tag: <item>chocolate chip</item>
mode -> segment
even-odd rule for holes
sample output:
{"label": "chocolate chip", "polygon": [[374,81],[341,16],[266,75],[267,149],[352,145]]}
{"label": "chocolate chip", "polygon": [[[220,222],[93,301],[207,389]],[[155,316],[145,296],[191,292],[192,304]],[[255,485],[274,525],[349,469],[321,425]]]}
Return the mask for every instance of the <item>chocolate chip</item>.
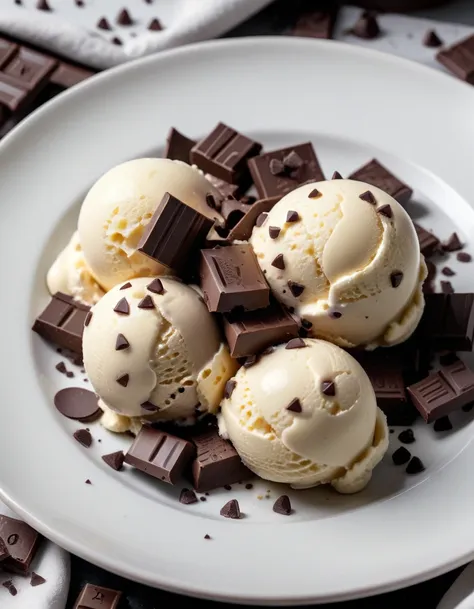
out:
{"label": "chocolate chip", "polygon": [[383,215],[388,218],[392,218],[393,214],[392,207],[388,204],[387,204],[377,208],[377,213]]}
{"label": "chocolate chip", "polygon": [[92,319],[93,315],[94,314],[90,311],[89,311],[86,316],[84,321],[84,325],[85,327],[89,326],[90,323]]}
{"label": "chocolate chip", "polygon": [[204,536],[204,539],[209,540],[211,540],[211,536],[207,534]]}
{"label": "chocolate chip", "polygon": [[299,169],[304,163],[303,159],[293,150],[287,155],[283,159],[283,164],[286,169],[293,170]]}
{"label": "chocolate chip", "polygon": [[316,189],[314,189],[309,193],[308,198],[314,199],[319,198],[323,195],[322,194],[319,190]]}
{"label": "chocolate chip", "polygon": [[446,266],[441,269],[441,273],[446,276],[454,276],[455,274],[455,273],[451,268]]}
{"label": "chocolate chip", "polygon": [[257,227],[261,227],[265,222],[267,218],[268,214],[269,213],[263,212],[257,218],[255,223]]}
{"label": "chocolate chip", "polygon": [[290,340],[286,345],[285,349],[289,350],[296,349],[305,348],[306,344],[302,338],[298,337]]}
{"label": "chocolate chip", "polygon": [[406,429],[401,432],[398,436],[399,441],[405,444],[410,444],[415,442],[415,438],[414,433],[412,429]]}
{"label": "chocolate chip", "polygon": [[63,374],[65,374],[67,370],[64,362],[62,361],[55,366],[56,370]]}
{"label": "chocolate chip", "polygon": [[462,249],[463,245],[455,231],[446,241],[441,244],[442,249],[447,252],[453,252]]}
{"label": "chocolate chip", "polygon": [[279,235],[281,231],[282,230],[278,227],[270,226],[269,229],[269,235],[271,239],[276,239]]}
{"label": "chocolate chip", "polygon": [[111,42],[116,45],[119,46],[121,46],[123,44],[121,39],[118,37],[114,37]]}
{"label": "chocolate chip", "polygon": [[291,503],[289,497],[286,495],[281,495],[275,502],[273,506],[273,511],[278,514],[285,515],[291,515],[292,511]]}
{"label": "chocolate chip", "polygon": [[436,48],[442,46],[443,42],[434,30],[428,30],[425,34],[423,40],[423,45],[430,48]]}
{"label": "chocolate chip", "polygon": [[305,288],[305,286],[296,282],[294,282],[290,280],[287,284],[292,294],[295,298],[299,297],[303,292]]}
{"label": "chocolate chip", "polygon": [[9,580],[2,583],[2,586],[5,587],[12,596],[16,596],[17,592],[17,590],[15,586],[13,584],[12,580]]}
{"label": "chocolate chip", "polygon": [[301,322],[302,327],[306,330],[310,330],[312,328],[313,324],[313,323],[308,320],[301,318],[300,322]]}
{"label": "chocolate chip", "polygon": [[246,489],[249,490],[253,489],[253,484],[251,483],[247,483],[245,486]]}
{"label": "chocolate chip", "polygon": [[335,396],[336,394],[336,389],[334,381],[330,380],[323,380],[321,383],[321,391],[324,395],[329,396]]}
{"label": "chocolate chip", "polygon": [[214,196],[210,193],[207,193],[206,196],[206,201],[208,205],[211,209],[216,209],[217,207],[216,201]]}
{"label": "chocolate chip", "polygon": [[352,28],[347,32],[356,36],[362,39],[369,40],[377,38],[380,34],[380,29],[376,18],[376,14],[372,12],[368,11],[364,11],[359,18]]}
{"label": "chocolate chip", "polygon": [[37,4],[36,5],[37,10],[50,11],[52,10],[47,1],[48,0],[38,0]]}
{"label": "chocolate chip", "polygon": [[198,502],[198,499],[194,491],[186,488],[182,489],[180,494],[179,501],[181,503],[187,505],[193,504]]}
{"label": "chocolate chip", "polygon": [[119,333],[116,339],[115,350],[120,351],[129,348],[130,344],[126,338],[123,334]]}
{"label": "chocolate chip", "polygon": [[159,31],[163,30],[163,27],[161,23],[158,18],[153,18],[151,22],[150,22],[148,26],[148,30],[153,31]]}
{"label": "chocolate chip", "polygon": [[336,170],[333,174],[331,179],[334,180],[339,179],[343,179],[342,175],[337,171]]}
{"label": "chocolate chip", "polygon": [[404,447],[399,447],[392,455],[392,460],[395,465],[402,465],[409,462],[409,461],[411,457],[411,453]]}
{"label": "chocolate chip", "polygon": [[223,506],[220,511],[220,515],[227,518],[234,519],[240,519],[241,517],[240,507],[238,502],[236,499],[232,499]]}
{"label": "chocolate chip", "polygon": [[151,292],[159,295],[163,295],[165,293],[165,289],[164,288],[161,280],[157,278],[155,278],[151,283],[147,285],[147,289]]}
{"label": "chocolate chip", "polygon": [[85,484],[91,485],[93,483],[89,480],[91,479],[86,479],[85,482]]}
{"label": "chocolate chip", "polygon": [[290,209],[287,213],[286,222],[288,223],[292,223],[297,222],[300,218],[298,212],[291,210]]}
{"label": "chocolate chip", "polygon": [[205,502],[207,501],[206,497],[202,496],[199,498],[201,502]]}
{"label": "chocolate chip", "polygon": [[102,17],[97,24],[97,26],[99,29],[106,30],[106,31],[111,30],[111,27],[108,21],[105,17]]}
{"label": "chocolate chip", "polygon": [[390,278],[391,284],[393,288],[397,288],[401,284],[403,277],[403,273],[400,271],[393,271],[390,276]]}
{"label": "chocolate chip", "polygon": [[120,25],[125,26],[129,26],[133,24],[133,21],[127,9],[124,8],[119,14],[117,18],[117,23]]}
{"label": "chocolate chip", "polygon": [[456,257],[458,261],[466,263],[469,262],[471,262],[472,258],[470,254],[466,252],[459,252]]}
{"label": "chocolate chip", "polygon": [[274,267],[278,269],[283,270],[285,269],[285,264],[283,254],[278,254],[274,259],[271,264]]}
{"label": "chocolate chip", "polygon": [[343,316],[341,312],[334,309],[330,309],[328,313],[329,317],[333,319],[338,319]]}
{"label": "chocolate chip", "polygon": [[302,407],[299,399],[295,397],[286,408],[288,411],[296,413],[301,413],[302,411]]}
{"label": "chocolate chip", "polygon": [[449,431],[453,429],[453,426],[448,416],[444,416],[436,420],[433,427],[435,432],[442,432]]}
{"label": "chocolate chip", "polygon": [[[75,0],[75,2],[76,6],[81,8],[85,6],[84,0]],[[20,0],[20,2],[21,4],[21,0]]]}
{"label": "chocolate chip", "polygon": [[158,407],[149,401],[146,401],[142,403],[141,402],[140,406],[142,409],[150,412],[155,412],[159,410]]}
{"label": "chocolate chip", "polygon": [[422,462],[418,457],[414,456],[410,461],[407,466],[406,469],[406,473],[409,474],[416,474],[420,473],[425,470],[425,468]]}
{"label": "chocolate chip", "polygon": [[274,158],[270,160],[269,166],[270,172],[272,175],[277,176],[285,173],[285,168],[282,161]]}
{"label": "chocolate chip", "polygon": [[116,381],[117,383],[124,387],[126,387],[128,386],[129,378],[129,374],[125,374],[116,379]]}
{"label": "chocolate chip", "polygon": [[449,281],[440,281],[441,288],[443,293],[446,294],[450,294],[454,293],[454,289],[452,285]]}
{"label": "chocolate chip", "polygon": [[92,437],[90,433],[87,429],[80,429],[76,431],[75,431],[73,435],[74,438],[83,446],[87,448],[91,447],[92,441]]}
{"label": "chocolate chip", "polygon": [[31,575],[30,584],[33,587],[35,587],[43,584],[46,583],[46,579],[41,576],[33,571]]}
{"label": "chocolate chip", "polygon": [[120,290],[124,290],[132,287],[132,284],[130,282],[126,282],[123,286],[120,287]]}
{"label": "chocolate chip", "polygon": [[237,384],[235,380],[232,379],[226,382],[225,389],[224,395],[228,400],[231,396]]}
{"label": "chocolate chip", "polygon": [[71,371],[67,371],[66,374],[67,378],[72,378],[74,377],[74,373]]}
{"label": "chocolate chip", "polygon": [[116,305],[114,309],[114,311],[120,314],[127,315],[131,314],[130,313],[130,309],[129,304],[126,298],[122,298]]}
{"label": "chocolate chip", "polygon": [[123,451],[117,451],[112,453],[108,454],[102,456],[102,460],[110,467],[116,471],[120,471],[122,469],[124,461],[124,455]]}
{"label": "chocolate chip", "polygon": [[137,306],[141,309],[154,309],[155,307],[154,301],[150,295],[146,295],[139,303]]}
{"label": "chocolate chip", "polygon": [[370,204],[374,205],[376,204],[376,200],[374,195],[373,194],[370,190],[368,190],[359,195],[360,199]]}

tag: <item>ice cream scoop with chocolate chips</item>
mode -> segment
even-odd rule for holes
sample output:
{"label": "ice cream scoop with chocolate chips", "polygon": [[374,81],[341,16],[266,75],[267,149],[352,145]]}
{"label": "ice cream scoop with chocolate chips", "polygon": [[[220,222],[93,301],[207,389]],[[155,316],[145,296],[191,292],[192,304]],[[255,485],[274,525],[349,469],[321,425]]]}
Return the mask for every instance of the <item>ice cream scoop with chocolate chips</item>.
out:
{"label": "ice cream scoop with chocolate chips", "polygon": [[422,285],[427,273],[413,224],[407,213],[392,197],[376,187],[353,180],[338,179],[304,185],[283,197],[268,214],[264,223],[254,228],[250,241],[262,269],[276,297],[312,326],[310,332],[314,337],[323,338],[344,347],[364,346],[368,348],[393,345],[406,340],[416,328],[424,308]]}

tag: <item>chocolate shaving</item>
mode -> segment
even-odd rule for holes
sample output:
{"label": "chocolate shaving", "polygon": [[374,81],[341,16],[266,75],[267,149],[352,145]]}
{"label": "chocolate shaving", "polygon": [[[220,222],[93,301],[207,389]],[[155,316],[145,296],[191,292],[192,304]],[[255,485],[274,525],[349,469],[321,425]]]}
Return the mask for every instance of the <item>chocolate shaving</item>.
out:
{"label": "chocolate shaving", "polygon": [[285,515],[291,515],[292,511],[291,503],[289,497],[286,495],[281,495],[275,502],[273,506],[273,511],[278,514]]}
{"label": "chocolate shaving", "polygon": [[390,278],[391,284],[393,288],[397,288],[401,284],[403,277],[403,273],[400,271],[393,271],[390,276]]}
{"label": "chocolate shaving", "polygon": [[290,340],[286,345],[285,349],[290,350],[304,348],[306,347],[306,344],[302,338],[298,337]]}
{"label": "chocolate shaving", "polygon": [[102,456],[102,460],[110,467],[116,471],[120,471],[122,469],[124,461],[124,455],[123,451],[117,451],[112,453],[108,454]]}
{"label": "chocolate shaving", "polygon": [[91,447],[92,441],[92,436],[88,430],[86,429],[80,429],[76,431],[75,431],[73,435],[74,438],[83,446],[87,448]]}
{"label": "chocolate shaving", "polygon": [[272,262],[271,265],[276,268],[281,270],[285,270],[285,265],[284,258],[282,254],[278,254]]}
{"label": "chocolate shaving", "polygon": [[375,197],[371,191],[369,190],[368,190],[359,195],[360,199],[370,204],[375,205],[376,205],[376,201]]}
{"label": "chocolate shaving", "polygon": [[138,304],[138,308],[143,309],[154,309],[155,307],[154,301],[150,295],[146,295]]}
{"label": "chocolate shaving", "polygon": [[270,226],[269,229],[269,235],[271,239],[275,239],[278,238],[279,235],[281,231],[282,230],[278,227]]}
{"label": "chocolate shaving", "polygon": [[198,499],[194,491],[185,488],[181,490],[181,491],[179,499],[179,502],[185,505],[188,505],[193,504],[198,502]]}
{"label": "chocolate shaving", "polygon": [[302,407],[299,399],[295,397],[286,408],[288,411],[296,413],[301,413],[302,411]]}
{"label": "chocolate shaving", "polygon": [[125,374],[116,379],[116,382],[125,388],[126,387],[128,386],[129,378],[129,374]]}
{"label": "chocolate shaving", "polygon": [[130,344],[126,338],[123,334],[119,333],[117,336],[116,340],[115,349],[116,350],[118,351],[127,349],[130,345]]}
{"label": "chocolate shaving", "polygon": [[239,504],[236,499],[232,499],[223,506],[220,511],[220,515],[227,518],[234,519],[241,519],[241,513]]}
{"label": "chocolate shaving", "polygon": [[324,395],[329,396],[335,396],[336,394],[336,387],[334,381],[330,380],[325,380],[321,382],[321,391]]}
{"label": "chocolate shaving", "polygon": [[[140,405],[142,409],[151,412],[155,412],[159,410],[159,408],[151,402],[150,401],[146,401],[140,404]],[[184,388],[181,387],[177,390],[181,393],[184,392]]]}
{"label": "chocolate shaving", "polygon": [[122,298],[117,304],[114,309],[115,312],[121,314],[125,315],[129,315],[130,313],[130,309],[129,304],[126,298]]}

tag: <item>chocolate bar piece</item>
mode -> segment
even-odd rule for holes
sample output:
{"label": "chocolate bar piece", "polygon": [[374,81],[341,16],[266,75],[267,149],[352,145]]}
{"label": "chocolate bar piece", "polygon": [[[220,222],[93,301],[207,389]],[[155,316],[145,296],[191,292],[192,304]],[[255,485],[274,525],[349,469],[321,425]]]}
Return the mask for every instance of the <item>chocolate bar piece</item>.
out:
{"label": "chocolate bar piece", "polygon": [[201,286],[206,304],[210,312],[229,312],[238,307],[242,307],[248,311],[264,308],[269,305],[270,289],[260,268],[253,250],[249,244],[244,244],[218,248],[201,250],[200,274]]}
{"label": "chocolate bar piece", "polygon": [[442,50],[436,55],[436,59],[444,66],[456,76],[462,80],[470,84],[474,84],[474,35],[464,39],[448,48]]}
{"label": "chocolate bar piece", "polygon": [[268,308],[251,312],[237,312],[224,315],[224,331],[229,347],[231,356],[235,358],[253,355],[260,353],[268,347],[279,343],[286,342],[298,336],[299,329],[298,324],[288,311],[275,301],[272,301]]}
{"label": "chocolate bar piece", "polygon": [[125,456],[125,462],[146,473],[170,484],[176,484],[184,469],[195,454],[195,447],[190,442],[159,430],[148,427],[143,427]]}
{"label": "chocolate bar piece", "polygon": [[41,537],[38,532],[31,527],[25,522],[2,515],[0,515],[0,538],[5,545],[10,556],[1,563],[3,569],[17,573],[24,574],[28,572],[32,561],[36,553]]}
{"label": "chocolate bar piece", "polygon": [[82,339],[85,320],[91,308],[74,300],[71,296],[58,292],[52,298],[48,305],[35,321],[32,329],[45,339],[82,356]]}
{"label": "chocolate bar piece", "polygon": [[228,241],[239,240],[248,240],[250,237],[257,220],[261,215],[269,212],[274,206],[276,202],[275,198],[271,198],[267,199],[262,199],[257,201],[250,206],[247,212],[243,217],[231,230],[228,236]]}
{"label": "chocolate bar piece", "polygon": [[66,62],[61,62],[52,74],[50,78],[50,84],[56,85],[62,89],[67,89],[85,80],[94,74],[91,70],[65,63]]}
{"label": "chocolate bar piece", "polygon": [[271,198],[277,201],[285,195],[307,181],[320,181],[325,179],[321,169],[312,144],[310,142],[291,147],[272,151],[250,159],[248,165],[259,196],[263,198]]}
{"label": "chocolate bar piece", "polygon": [[377,187],[393,197],[402,205],[406,204],[412,195],[412,189],[402,182],[376,159],[372,159],[371,161],[350,175],[349,179],[361,181]]}
{"label": "chocolate bar piece", "polygon": [[424,256],[429,257],[433,255],[439,249],[440,245],[440,241],[437,237],[420,226],[416,223],[413,223],[417,234],[420,246],[420,251]]}
{"label": "chocolate bar piece", "polygon": [[262,148],[261,144],[244,136],[223,123],[219,123],[208,136],[193,147],[191,151],[191,161],[205,172],[232,184],[237,184],[247,181],[248,177],[247,160],[259,154]]}
{"label": "chocolate bar piece", "polygon": [[192,148],[196,145],[195,141],[185,136],[173,127],[169,131],[167,138],[167,143],[164,154],[165,158],[181,161],[190,164],[190,153]]}
{"label": "chocolate bar piece", "polygon": [[424,420],[428,423],[457,411],[474,400],[474,372],[468,369],[460,359],[454,357],[454,362],[441,367],[439,371],[430,375],[421,381],[407,388],[413,403],[419,411]]}
{"label": "chocolate bar piece", "polygon": [[221,193],[223,199],[239,199],[241,195],[243,195],[251,185],[250,176],[247,183],[232,184],[216,177],[210,174],[206,174],[205,176],[208,181]]}
{"label": "chocolate bar piece", "polygon": [[328,8],[328,10],[317,10],[309,13],[305,13],[299,17],[290,32],[291,35],[305,37],[309,37],[321,39],[331,39],[333,31],[336,15],[336,10],[333,8]]}
{"label": "chocolate bar piece", "polygon": [[429,342],[433,348],[439,351],[443,350],[454,351],[472,351],[474,343],[474,293],[463,294],[459,293],[445,294],[436,294],[426,294],[425,299],[426,304],[422,320],[418,332],[423,341]]}
{"label": "chocolate bar piece", "polygon": [[118,609],[123,592],[87,583],[80,593],[74,605],[74,609]]}
{"label": "chocolate bar piece", "polygon": [[217,430],[213,428],[197,435],[190,436],[197,449],[197,455],[192,464],[192,470],[193,486],[197,492],[205,492],[251,478],[253,475],[242,462],[234,447],[227,441],[219,436]]}
{"label": "chocolate bar piece", "polygon": [[166,193],[145,229],[138,245],[138,250],[144,254],[171,268],[179,270],[183,267],[192,253],[202,245],[213,224],[213,221],[171,195]]}

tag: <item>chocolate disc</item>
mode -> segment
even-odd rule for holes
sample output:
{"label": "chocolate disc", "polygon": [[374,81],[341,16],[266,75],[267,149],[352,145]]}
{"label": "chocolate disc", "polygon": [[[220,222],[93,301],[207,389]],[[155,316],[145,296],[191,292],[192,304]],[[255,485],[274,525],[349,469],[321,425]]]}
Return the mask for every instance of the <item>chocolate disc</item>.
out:
{"label": "chocolate disc", "polygon": [[98,396],[90,390],[74,387],[63,389],[56,393],[54,399],[54,403],[59,412],[68,418],[84,422],[89,422],[98,418],[101,414],[101,410],[98,405]]}

